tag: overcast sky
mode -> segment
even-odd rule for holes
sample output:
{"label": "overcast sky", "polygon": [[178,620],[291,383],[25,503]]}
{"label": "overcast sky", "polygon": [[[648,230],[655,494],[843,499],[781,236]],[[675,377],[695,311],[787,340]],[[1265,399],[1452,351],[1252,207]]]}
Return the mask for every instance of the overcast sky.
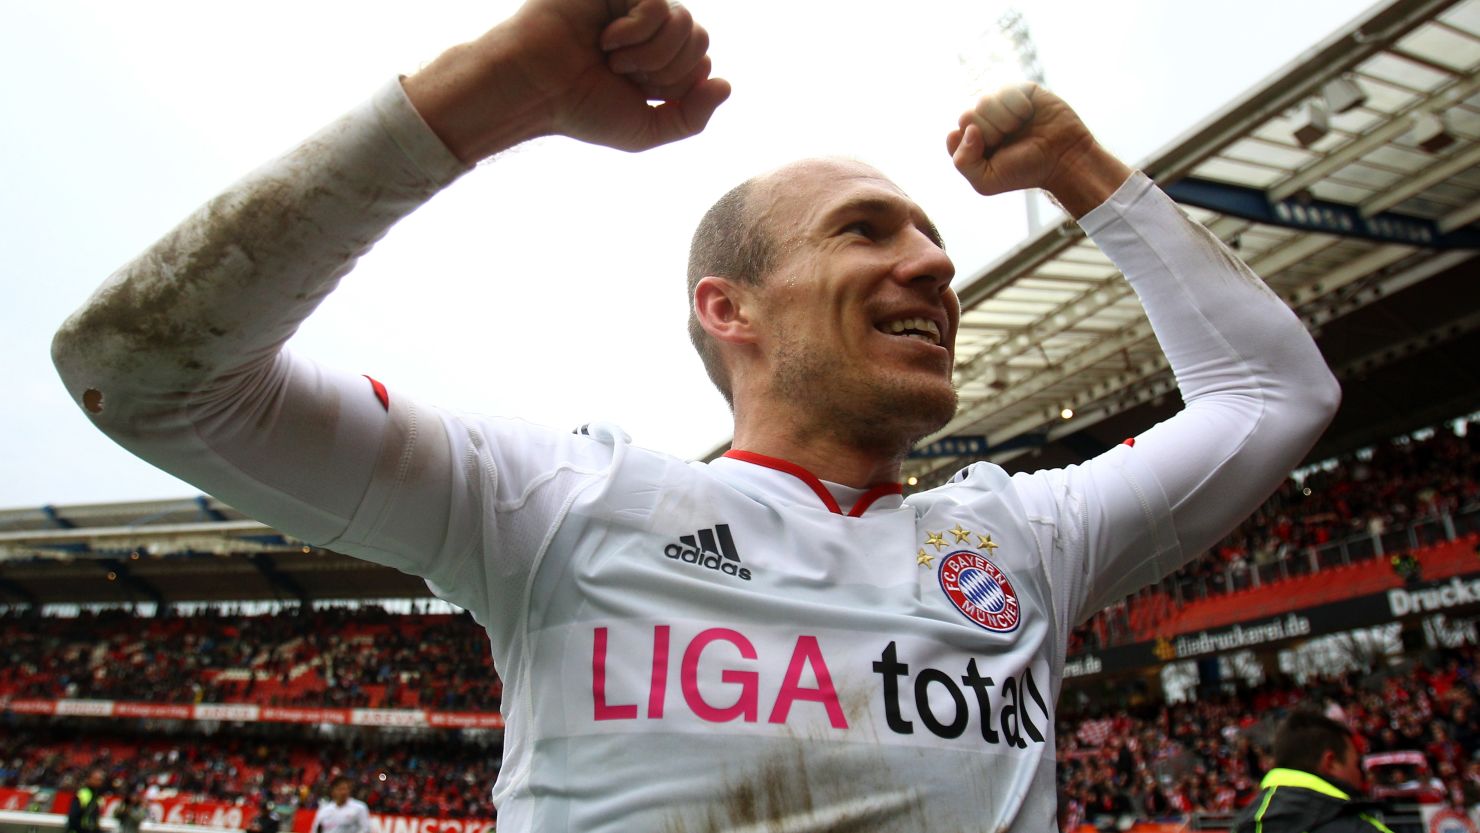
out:
{"label": "overcast sky", "polygon": [[[688,5],[712,34],[715,73],[732,81],[734,94],[700,138],[636,156],[555,139],[538,140],[479,168],[394,230],[302,329],[291,346],[331,365],[375,376],[397,391],[460,410],[515,416],[563,428],[602,418],[620,423],[637,443],[685,457],[698,456],[729,437],[729,416],[685,340],[683,277],[687,240],[699,215],[721,192],[756,172],[807,155],[849,154],[880,167],[926,208],[944,235],[961,279],[969,276],[1026,235],[1022,198],[981,199],[958,178],[944,150],[944,136],[976,94],[960,55],[977,62],[993,47],[980,39],[1010,4],[994,0],[893,2],[814,0],[692,0]],[[69,400],[49,364],[48,344],[55,327],[104,278],[220,189],[401,73],[413,71],[448,45],[474,37],[517,5],[501,1],[401,3],[258,0],[253,3],[52,0],[8,4],[0,38],[0,110],[5,116],[0,236],[5,292],[0,308],[0,376],[7,394],[0,420],[0,508],[190,496],[197,491],[139,461],[98,434]],[[1363,11],[1366,0],[1120,1],[1020,0],[1049,85],[1071,102],[1106,145],[1132,163],[1141,161]]]}

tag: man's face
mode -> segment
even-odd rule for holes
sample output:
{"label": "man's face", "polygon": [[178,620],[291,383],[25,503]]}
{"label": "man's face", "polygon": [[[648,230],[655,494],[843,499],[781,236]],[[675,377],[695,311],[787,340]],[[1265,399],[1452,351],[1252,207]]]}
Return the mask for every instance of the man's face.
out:
{"label": "man's face", "polygon": [[98,770],[94,770],[89,773],[87,783],[89,787],[95,791],[101,788],[104,784],[105,780],[105,776],[103,772]]}
{"label": "man's face", "polygon": [[921,437],[944,425],[955,413],[956,397],[951,378],[960,305],[949,285],[955,271],[925,213],[882,173],[856,162],[815,160],[792,165],[769,178],[753,204],[778,250],[777,265],[762,281],[757,306],[762,323],[762,349],[773,390],[800,409],[799,418],[831,420],[840,434],[856,441],[892,444]]}
{"label": "man's face", "polygon": [[347,800],[350,793],[350,783],[341,781],[334,784],[331,788],[331,800],[336,804],[343,805]]}

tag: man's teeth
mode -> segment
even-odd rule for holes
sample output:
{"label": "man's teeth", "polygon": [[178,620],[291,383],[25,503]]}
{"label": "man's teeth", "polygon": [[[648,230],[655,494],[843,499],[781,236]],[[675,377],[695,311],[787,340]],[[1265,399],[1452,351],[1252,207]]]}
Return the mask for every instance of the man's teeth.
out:
{"label": "man's teeth", "polygon": [[902,335],[919,339],[934,344],[939,344],[940,340],[939,330],[935,322],[929,319],[921,318],[914,318],[890,321],[881,328],[889,334]]}

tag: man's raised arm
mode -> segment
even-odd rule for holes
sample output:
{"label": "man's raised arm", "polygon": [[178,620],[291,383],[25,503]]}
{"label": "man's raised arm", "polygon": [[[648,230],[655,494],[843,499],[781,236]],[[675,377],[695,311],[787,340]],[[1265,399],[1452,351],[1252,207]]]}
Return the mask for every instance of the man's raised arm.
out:
{"label": "man's raised arm", "polygon": [[[423,574],[421,560],[453,544],[451,518],[459,501],[475,515],[478,509],[457,493],[466,451],[452,440],[448,421],[373,388],[364,378],[319,367],[281,349],[304,319],[381,235],[482,158],[535,136],[559,134],[632,152],[697,134],[729,92],[727,83],[709,77],[708,37],[683,9],[660,0],[533,0],[481,38],[448,51],[416,75],[386,86],[372,101],[334,122],[285,156],[267,163],[206,204],[110,279],[59,329],[52,356],[70,394],[99,428],[134,453],[292,535],[323,545],[358,537],[357,554]],[[378,509],[414,492],[418,509],[406,522],[386,530]]]}
{"label": "man's raised arm", "polygon": [[1253,272],[1204,227],[1187,217],[1168,197],[1105,150],[1061,99],[1035,85],[1023,85],[987,98],[963,116],[947,143],[957,169],[981,194],[1037,186],[1051,192],[1117,266],[1134,289],[1172,369],[1186,406],[1179,414],[1083,466],[1021,479],[1022,487],[1055,508],[1054,543],[1063,557],[1055,587],[1056,607],[1068,616],[1067,626],[1168,573],[1204,551],[1259,506],[1310,449],[1335,413],[1341,392],[1315,344],[1297,317]]}

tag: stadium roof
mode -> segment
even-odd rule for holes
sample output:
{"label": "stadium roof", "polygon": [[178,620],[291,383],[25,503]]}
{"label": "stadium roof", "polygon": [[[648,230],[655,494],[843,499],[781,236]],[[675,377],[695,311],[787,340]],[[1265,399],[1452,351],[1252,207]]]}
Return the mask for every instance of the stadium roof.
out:
{"label": "stadium roof", "polygon": [[[1254,267],[1314,331],[1346,390],[1345,412],[1321,449],[1330,452],[1472,409],[1480,396],[1474,334],[1480,318],[1474,258],[1480,246],[1480,69],[1480,1],[1402,0],[1373,8],[1139,166]],[[1003,464],[1034,450],[1033,468],[1083,460],[1162,419],[1179,406],[1175,385],[1140,306],[1116,270],[1070,219],[1062,216],[960,286],[963,309],[956,373],[963,403],[955,420],[923,444],[905,470],[925,489],[972,460],[990,459]],[[1371,396],[1360,390],[1376,372],[1402,364],[1406,388],[1430,388],[1419,393]],[[1329,114],[1324,132],[1314,124],[1297,140],[1312,105]]]}
{"label": "stadium roof", "polygon": [[[1324,456],[1480,408],[1480,278],[1474,258],[1480,246],[1480,0],[1400,0],[1371,9],[1139,166],[1236,250],[1285,298],[1314,332],[1346,391],[1341,413],[1315,453]],[[962,406],[956,419],[917,449],[905,468],[922,489],[943,480],[969,460],[989,459],[1011,468],[1065,465],[1091,456],[1169,416],[1179,405],[1175,387],[1141,309],[1113,265],[1062,216],[959,286],[964,311],[957,353]],[[421,581],[295,542],[209,498],[191,500],[0,511],[0,602],[373,598],[427,595]]]}
{"label": "stadium roof", "polygon": [[0,604],[98,603],[261,600],[303,601],[344,598],[413,598],[431,595],[421,579],[311,546],[286,536],[213,499],[203,496],[192,499],[70,506],[0,511]]}

